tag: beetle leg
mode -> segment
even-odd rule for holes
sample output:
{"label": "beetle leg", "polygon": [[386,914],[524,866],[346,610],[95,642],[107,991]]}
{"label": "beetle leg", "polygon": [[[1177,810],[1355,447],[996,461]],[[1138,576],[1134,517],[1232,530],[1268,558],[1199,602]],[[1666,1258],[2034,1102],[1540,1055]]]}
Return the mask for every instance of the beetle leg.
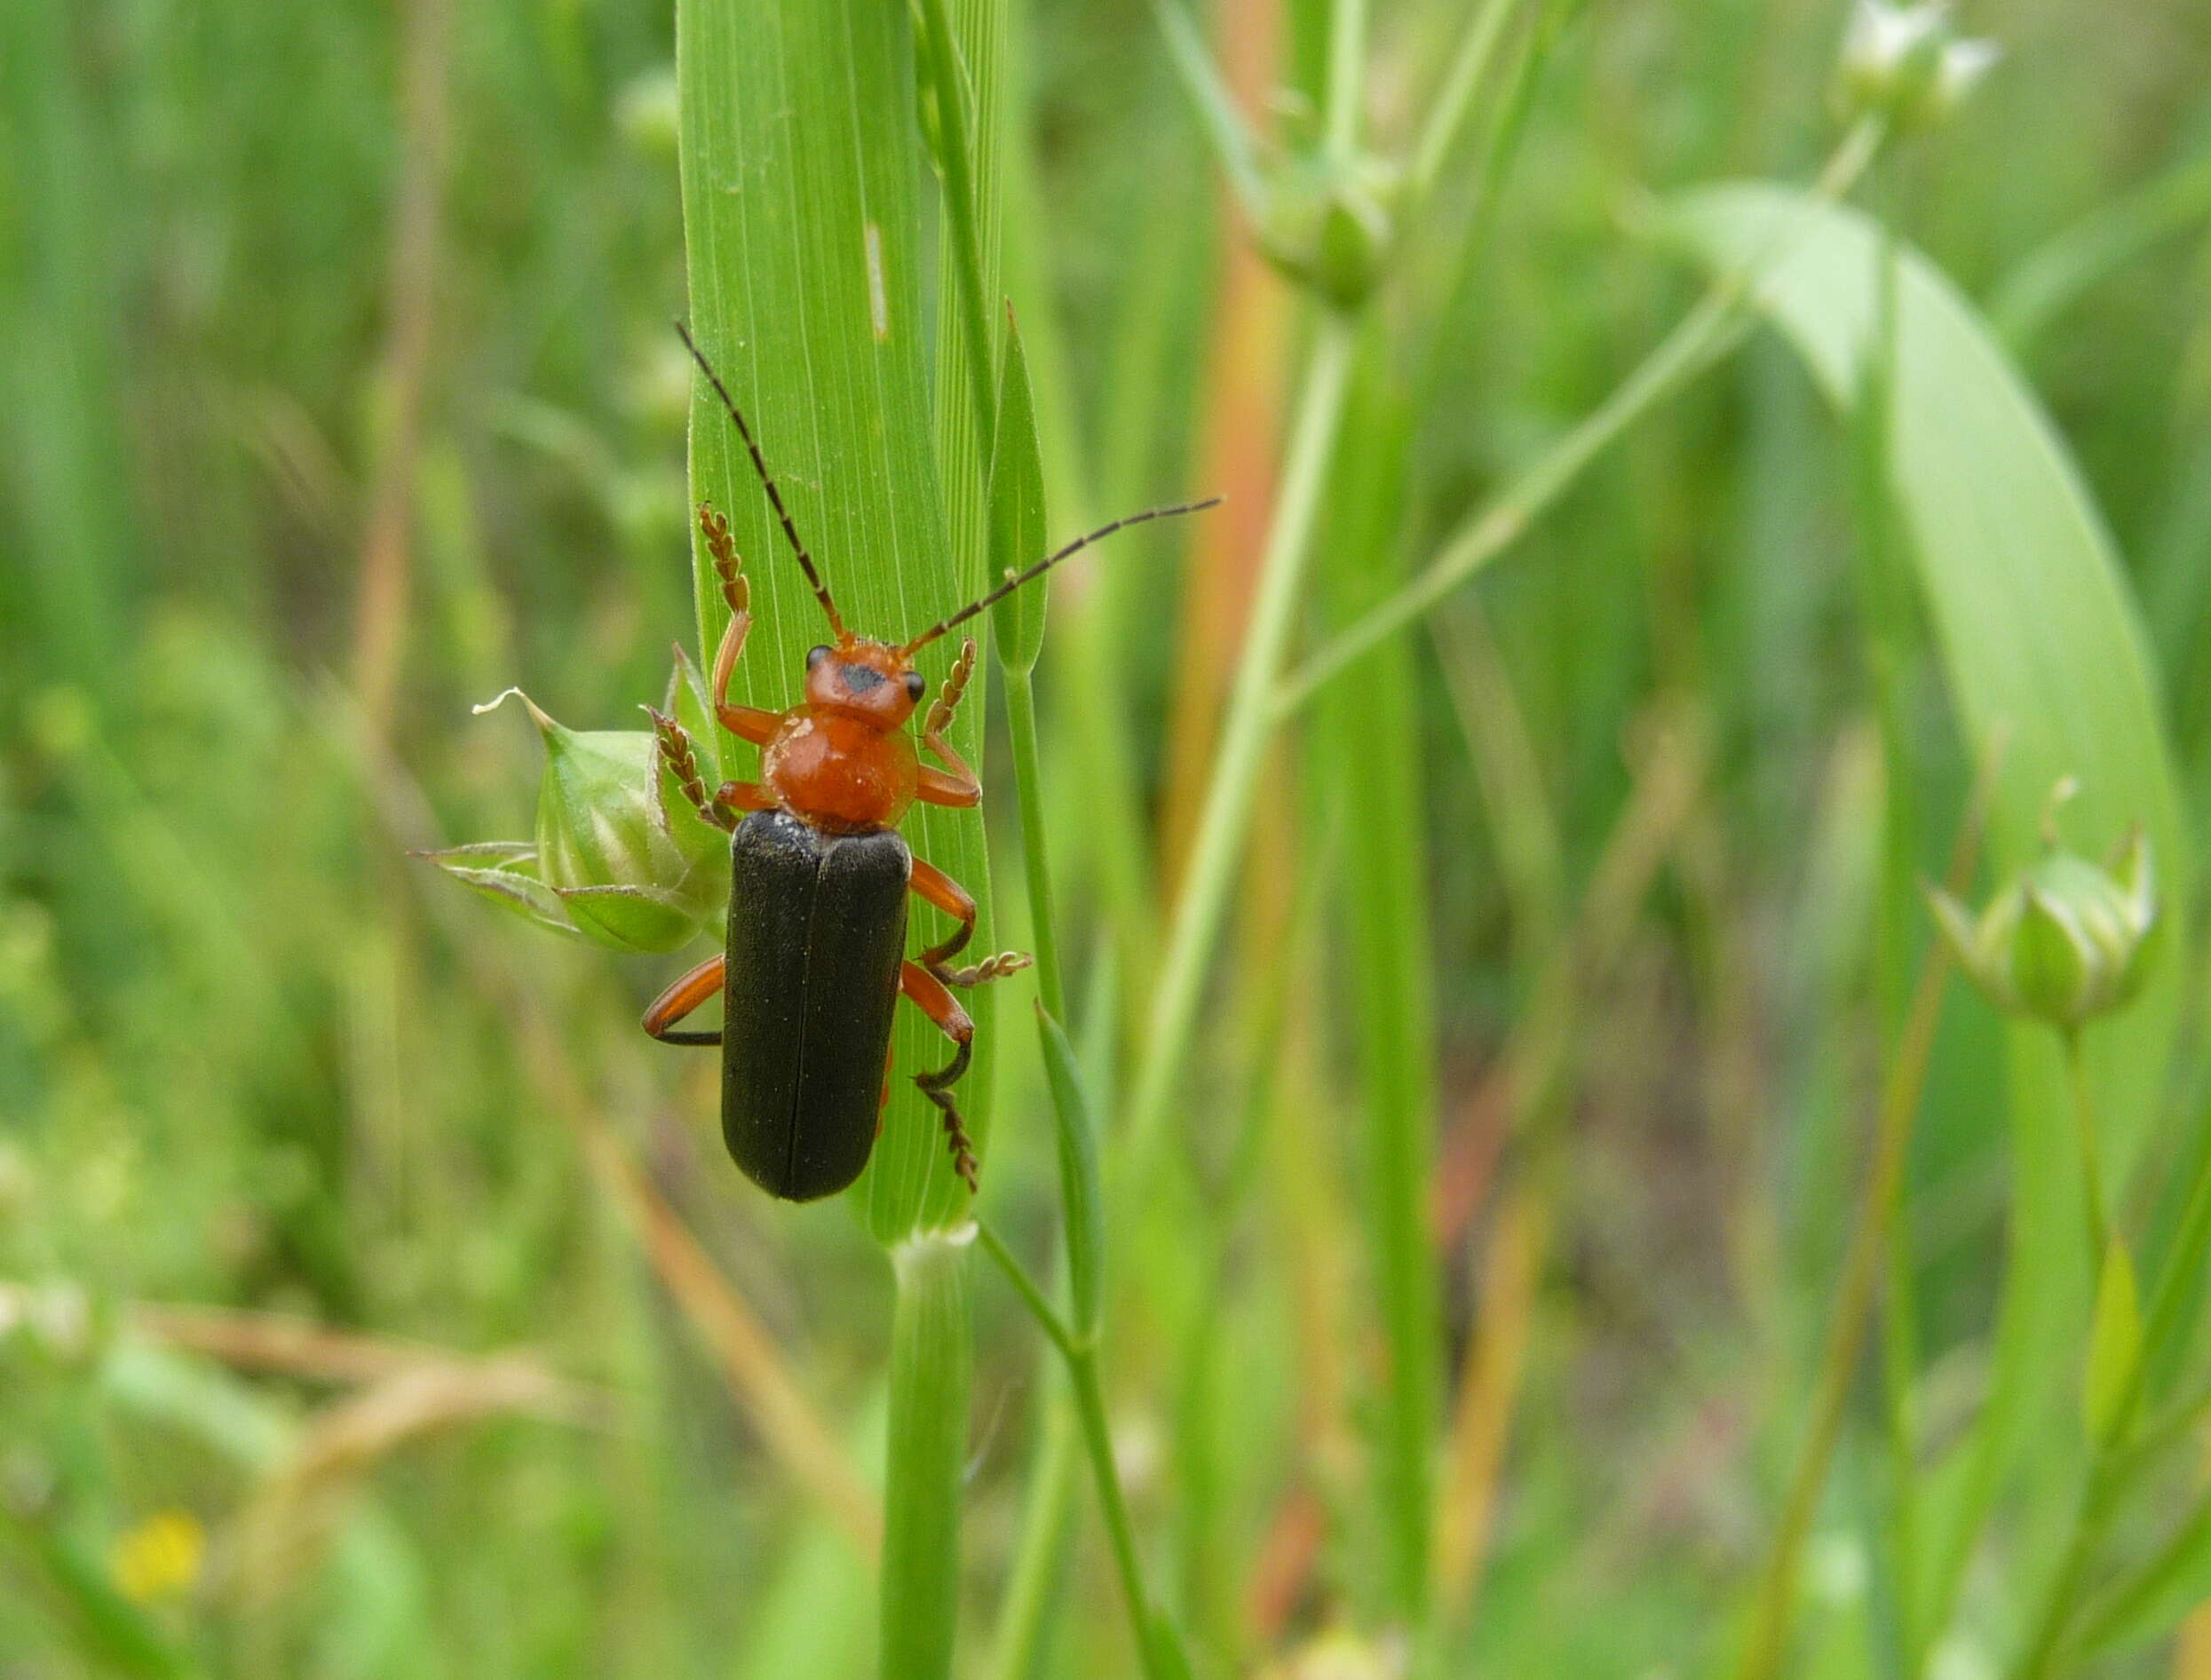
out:
{"label": "beetle leg", "polygon": [[1007,951],[989,956],[979,963],[957,969],[938,971],[938,977],[949,986],[970,988],[1003,978],[1030,967],[1034,960],[1029,953]]}
{"label": "beetle leg", "polygon": [[900,991],[952,1039],[956,1048],[952,1060],[941,1069],[915,1076],[915,1084],[942,1114],[945,1133],[955,1167],[972,1194],[978,1190],[977,1163],[972,1146],[948,1088],[963,1076],[970,1063],[974,1026],[971,1018],[936,977],[915,962],[903,963],[900,972]]}
{"label": "beetle leg", "polygon": [[923,741],[957,768],[956,775],[925,765],[917,767],[916,798],[923,804],[970,809],[980,803],[981,792],[979,783],[971,772],[947,744]]}
{"label": "beetle leg", "polygon": [[925,720],[921,744],[947,767],[944,772],[923,765],[917,777],[916,796],[925,804],[970,808],[979,803],[982,789],[973,771],[945,738],[977,662],[975,643],[969,638],[947,675]]}
{"label": "beetle leg", "polygon": [[717,651],[711,672],[711,696],[717,717],[724,728],[754,744],[766,744],[780,721],[780,714],[747,706],[732,705],[728,700],[729,686],[750,627],[749,591],[726,519],[706,503],[701,503],[697,517],[731,616]]}
{"label": "beetle leg", "polygon": [[674,776],[686,799],[704,821],[725,830],[733,830],[734,824],[709,795],[699,769],[694,742],[680,724],[649,706],[645,708],[654,722],[660,760]]}
{"label": "beetle leg", "polygon": [[[777,800],[757,783],[734,781],[723,783],[712,796],[712,803],[717,809],[725,812],[739,811],[751,812],[776,808]],[[734,828],[733,822],[723,825]]]}
{"label": "beetle leg", "polygon": [[681,1032],[673,1030],[675,1024],[689,1015],[724,988],[725,957],[718,954],[682,975],[654,1001],[643,1018],[644,1031],[661,1042],[681,1045],[719,1045],[722,1041],[722,1030]]}
{"label": "beetle leg", "polygon": [[960,926],[944,941],[923,951],[921,963],[941,980],[945,963],[965,948],[973,936],[978,914],[975,900],[955,880],[918,857],[912,864],[911,890],[928,903],[957,919]]}
{"label": "beetle leg", "polygon": [[934,978],[950,987],[971,987],[1027,968],[1033,960],[1026,953],[1003,952],[976,964],[955,970],[947,966],[948,960],[966,947],[973,934],[977,912],[973,899],[955,881],[922,859],[914,860],[910,888],[925,901],[958,919],[960,926],[943,942],[923,951],[921,963]]}

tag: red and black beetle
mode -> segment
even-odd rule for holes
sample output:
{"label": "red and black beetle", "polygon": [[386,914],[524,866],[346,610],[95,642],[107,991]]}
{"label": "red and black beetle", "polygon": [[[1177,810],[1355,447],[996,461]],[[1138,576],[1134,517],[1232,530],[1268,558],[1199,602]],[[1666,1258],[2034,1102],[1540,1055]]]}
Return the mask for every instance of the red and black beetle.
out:
{"label": "red and black beetle", "polygon": [[[903,643],[877,642],[848,630],[798,534],[749,428],[720,378],[680,325],[685,345],[727,410],[835,638],[809,653],[804,699],[781,713],[729,702],[728,688],[749,626],[749,592],[725,519],[702,504],[699,521],[732,615],[713,663],[710,701],[720,726],[762,749],[760,780],[704,788],[692,741],[674,720],[654,712],[662,755],[702,818],[731,832],[732,883],[725,950],[679,978],[646,1011],[644,1030],[664,1042],[721,1046],[723,1137],[736,1164],[770,1194],[799,1201],[836,1194],[858,1177],[872,1150],[885,1098],[893,1007],[901,992],[942,1029],[956,1048],[949,1064],[915,1081],[940,1112],[956,1168],[973,1190],[975,1158],[949,1090],[968,1067],[974,1024],[952,993],[1026,966],[1027,958],[1010,953],[961,970],[948,966],[972,938],[977,906],[957,882],[910,852],[897,827],[915,802],[967,808],[980,802],[980,782],[944,736],[975,665],[974,642],[966,640],[924,721],[918,744],[943,766],[923,765],[905,725],[927,690],[914,654],[1093,542],[1127,526],[1212,506],[1219,498],[1131,515],[1076,540]],[[903,957],[908,891],[956,919],[955,931],[913,962]],[[718,993],[724,1024],[716,1031],[678,1031],[678,1024]]]}

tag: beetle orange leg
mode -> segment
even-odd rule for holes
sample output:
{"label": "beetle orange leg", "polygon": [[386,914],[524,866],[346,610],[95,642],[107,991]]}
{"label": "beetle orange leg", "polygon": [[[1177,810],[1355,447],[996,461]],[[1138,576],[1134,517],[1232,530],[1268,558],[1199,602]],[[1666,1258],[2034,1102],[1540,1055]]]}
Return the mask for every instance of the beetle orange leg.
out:
{"label": "beetle orange leg", "polygon": [[979,804],[982,794],[978,777],[945,737],[976,664],[976,647],[971,638],[965,641],[925,720],[921,744],[947,767],[943,772],[926,765],[919,768],[915,795],[923,803],[955,807],[971,807]]}
{"label": "beetle orange leg", "polygon": [[751,623],[749,587],[726,520],[708,503],[701,503],[698,518],[725,599],[732,614],[716,654],[711,674],[711,696],[717,717],[724,728],[754,744],[766,744],[780,721],[779,713],[729,703],[728,689]]}
{"label": "beetle orange leg", "polygon": [[958,920],[958,929],[943,942],[925,949],[920,960],[932,973],[941,969],[945,963],[963,950],[972,938],[978,913],[975,900],[955,880],[918,857],[913,860],[910,885],[913,892],[928,903]]}
{"label": "beetle orange leg", "polygon": [[925,741],[923,744],[931,747],[949,763],[957,766],[956,775],[925,765],[918,766],[915,794],[919,803],[968,809],[979,804],[981,792],[979,781],[947,744]]}
{"label": "beetle orange leg", "polygon": [[942,943],[926,949],[921,956],[922,965],[939,980],[948,986],[969,987],[1002,977],[1029,966],[1032,960],[1026,954],[1010,952],[998,954],[973,965],[956,970],[947,968],[947,961],[966,947],[973,934],[977,912],[973,899],[955,881],[923,860],[914,860],[910,889],[930,904],[959,920],[960,927]]}
{"label": "beetle orange leg", "polygon": [[757,812],[774,808],[777,802],[759,783],[733,781],[723,783],[712,796],[712,804],[717,809],[724,811]]}
{"label": "beetle orange leg", "polygon": [[662,1042],[683,1045],[719,1045],[722,1041],[722,1031],[674,1031],[675,1024],[688,1016],[724,988],[725,957],[717,954],[681,976],[654,1001],[643,1018],[644,1031]]}
{"label": "beetle orange leg", "polygon": [[956,1105],[947,1090],[963,1075],[970,1063],[974,1029],[971,1018],[936,977],[915,962],[903,963],[900,973],[900,991],[953,1041],[956,1048],[952,1061],[936,1072],[915,1075],[915,1083],[942,1113],[944,1129],[955,1169],[972,1194],[978,1190],[977,1161]]}
{"label": "beetle orange leg", "polygon": [[734,823],[707,792],[697,760],[694,742],[682,725],[648,705],[646,709],[654,721],[659,756],[665,767],[672,773],[687,800],[703,820],[724,830],[733,830]]}

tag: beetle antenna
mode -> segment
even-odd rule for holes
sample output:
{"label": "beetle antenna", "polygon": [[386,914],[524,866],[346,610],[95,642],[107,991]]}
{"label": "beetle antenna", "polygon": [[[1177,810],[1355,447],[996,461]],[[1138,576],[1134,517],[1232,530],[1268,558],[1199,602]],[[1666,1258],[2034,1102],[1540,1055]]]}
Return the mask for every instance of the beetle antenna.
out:
{"label": "beetle antenna", "polygon": [[690,353],[712,386],[735,425],[776,516],[806,578],[837,637],[843,640],[848,634],[832,598],[796,527],[748,424],[718,374],[701,353],[683,321],[673,323]]}
{"label": "beetle antenna", "polygon": [[909,640],[899,651],[907,656],[971,619],[1083,549],[1126,527],[1157,519],[1190,514],[1219,505],[1224,498],[1216,495],[1190,503],[1150,509],[1115,520],[1078,538],[1023,571],[1010,574],[998,586]]}

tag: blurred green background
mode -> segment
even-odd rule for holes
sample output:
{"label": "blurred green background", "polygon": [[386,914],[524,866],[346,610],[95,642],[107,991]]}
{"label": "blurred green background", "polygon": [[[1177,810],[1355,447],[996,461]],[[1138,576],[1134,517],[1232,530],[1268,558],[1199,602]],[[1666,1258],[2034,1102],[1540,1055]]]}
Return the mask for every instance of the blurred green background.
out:
{"label": "blurred green background", "polygon": [[[721,1156],[712,1072],[636,1030],[671,963],[559,947],[484,912],[408,849],[529,830],[537,747],[515,716],[469,713],[511,682],[576,727],[630,727],[692,623],[685,478],[685,305],[667,8],[619,0],[15,0],[0,11],[0,1675],[822,1676],[863,1673],[888,1278],[848,1208],[770,1204]],[[1915,808],[1934,868],[1968,781],[1926,632],[1905,612],[1902,682],[1924,749],[1886,806],[1853,561],[1850,447],[1788,353],[1768,337],[1636,434],[1425,640],[1408,691],[1421,744],[1435,1011],[1438,1231],[1454,1367],[1502,1288],[1521,1396],[1466,1518],[1487,1562],[1463,1660],[1508,1675],[1682,1674],[1755,1567],[1792,1445],[1880,1061],[1883,810]],[[1039,364],[1056,521],[1225,489],[1233,507],[1213,534],[1133,543],[1100,564],[1121,626],[1108,668],[1149,854],[1171,879],[1202,778],[1269,491],[1295,336],[1283,285],[1245,258],[1149,8],[1137,0],[1040,0],[1014,36],[1022,141],[1010,186],[1006,265]],[[1240,946],[1201,1038],[1219,1134],[1197,1140],[1224,1185],[1201,1232],[1145,1225],[1131,1270],[1187,1272],[1199,1305],[1154,1288],[1115,1320],[1114,1426],[1157,1581],[1222,1673],[1260,1672],[1342,1622],[1370,1628],[1375,1567],[1349,1444],[1373,1426],[1354,1160],[1332,1130],[1343,1047],[1301,1034],[1272,1081],[1242,1067],[1242,1037],[1272,1008],[1325,1027],[1332,949],[1323,886],[1290,910],[1293,795],[1263,825]],[[1881,207],[1993,315],[2108,519],[2159,662],[2194,831],[2211,820],[2211,14],[2198,0],[1966,10],[2006,60],[1963,113],[1904,152]],[[1832,141],[1826,100],[1841,12],[1798,0],[1554,6],[1494,227],[1438,332],[1403,515],[1415,552],[1510,464],[1601,399],[1692,295],[1695,276],[1640,233],[1648,195],[1716,178],[1806,175]],[[1922,1428],[1938,1440],[1982,1383],[2009,1171],[1994,1018],[1953,1002],[1909,1180]],[[1154,930],[1113,923],[1111,860],[1087,843],[1085,696],[1048,639],[1041,676],[1060,890],[1088,1047],[1110,1080],[1115,999],[1138,1021]],[[971,1672],[986,1673],[1044,1384],[1033,1329],[995,1279],[979,1283],[966,1572]],[[1499,1167],[1496,1074],[1561,925],[1595,923],[1601,955],[1543,1017],[1564,1072],[1557,1136],[1518,1178]],[[1877,1587],[1881,1470],[1849,1441],[1815,1553],[1806,1616],[1855,1626]],[[1004,1229],[1048,1228],[1052,1143],[1027,1047],[1003,1056],[985,1204]],[[1083,1512],[1039,1672],[1127,1672],[1110,1573]],[[1376,18],[1370,107],[1400,137],[1456,8],[1385,5]],[[1311,32],[1248,0],[1207,21],[1240,91],[1311,84]],[[2211,1634],[2139,1645],[2110,1672],[2211,1675]],[[2202,1057],[2149,1157],[2192,1159],[2203,1141]],[[1266,931],[1297,915],[1309,983],[1268,984]],[[1883,1672],[1840,1636],[1819,1672]]]}

